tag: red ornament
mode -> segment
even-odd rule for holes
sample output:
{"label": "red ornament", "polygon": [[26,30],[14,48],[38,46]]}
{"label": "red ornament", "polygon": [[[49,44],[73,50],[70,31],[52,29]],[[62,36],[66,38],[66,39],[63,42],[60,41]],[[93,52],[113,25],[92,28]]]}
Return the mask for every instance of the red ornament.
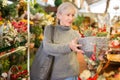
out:
{"label": "red ornament", "polygon": [[78,76],[78,80],[81,80],[80,76],[79,78]]}
{"label": "red ornament", "polygon": [[94,53],[92,54],[90,59],[94,61],[96,60],[96,57]]}

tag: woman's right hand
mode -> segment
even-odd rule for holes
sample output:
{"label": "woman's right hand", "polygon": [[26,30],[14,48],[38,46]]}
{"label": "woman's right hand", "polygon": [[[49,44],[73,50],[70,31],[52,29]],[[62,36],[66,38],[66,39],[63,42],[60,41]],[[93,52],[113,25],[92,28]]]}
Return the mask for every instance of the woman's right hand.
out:
{"label": "woman's right hand", "polygon": [[78,38],[73,39],[69,44],[69,48],[70,47],[72,51],[79,53],[83,53],[85,52],[80,49],[79,48],[83,45],[79,44],[78,43]]}

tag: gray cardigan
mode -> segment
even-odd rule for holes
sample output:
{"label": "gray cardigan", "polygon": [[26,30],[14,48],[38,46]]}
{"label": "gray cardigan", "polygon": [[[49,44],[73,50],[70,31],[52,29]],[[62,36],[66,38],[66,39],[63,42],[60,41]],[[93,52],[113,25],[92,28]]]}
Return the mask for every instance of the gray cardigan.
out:
{"label": "gray cardigan", "polygon": [[50,55],[54,55],[55,57],[55,61],[53,70],[52,75],[52,76],[51,80],[58,80],[62,79],[63,80],[65,78],[74,76],[78,76],[80,68],[79,63],[76,56],[76,53],[72,51],[71,50],[69,46],[69,44],[73,39],[77,37],[80,38],[79,32],[78,32],[74,30],[70,27],[68,27],[57,25],[56,27],[55,25],[54,34],[54,43],[51,42],[51,31],[50,26],[47,26],[44,31],[44,35],[43,46],[46,52],[50,54]]}

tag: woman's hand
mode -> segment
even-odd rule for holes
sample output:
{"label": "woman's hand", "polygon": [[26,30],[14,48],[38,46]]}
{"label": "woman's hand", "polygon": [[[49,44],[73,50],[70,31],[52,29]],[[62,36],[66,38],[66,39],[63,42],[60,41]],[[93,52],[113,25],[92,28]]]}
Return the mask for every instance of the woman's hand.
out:
{"label": "woman's hand", "polygon": [[83,45],[79,44],[78,43],[78,38],[76,38],[72,40],[69,45],[72,51],[79,53],[84,53],[84,51],[83,51],[79,48]]}

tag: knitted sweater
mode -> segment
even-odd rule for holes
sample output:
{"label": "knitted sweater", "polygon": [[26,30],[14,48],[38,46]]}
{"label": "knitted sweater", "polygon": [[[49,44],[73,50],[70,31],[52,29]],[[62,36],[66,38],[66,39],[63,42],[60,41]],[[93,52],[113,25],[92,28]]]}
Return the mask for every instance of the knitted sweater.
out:
{"label": "knitted sweater", "polygon": [[56,27],[55,25],[54,34],[54,43],[51,42],[51,30],[50,28],[52,27],[48,26],[46,27],[44,31],[44,35],[43,46],[46,52],[50,54],[50,55],[54,55],[55,56],[55,60],[53,69],[52,76],[51,80],[57,80],[67,78],[67,77],[78,76],[80,68],[76,55],[76,53],[72,51],[71,50],[69,46],[69,44],[72,40],[76,38],[80,38],[80,36],[78,32],[74,30],[70,27],[68,27],[57,25]]}

